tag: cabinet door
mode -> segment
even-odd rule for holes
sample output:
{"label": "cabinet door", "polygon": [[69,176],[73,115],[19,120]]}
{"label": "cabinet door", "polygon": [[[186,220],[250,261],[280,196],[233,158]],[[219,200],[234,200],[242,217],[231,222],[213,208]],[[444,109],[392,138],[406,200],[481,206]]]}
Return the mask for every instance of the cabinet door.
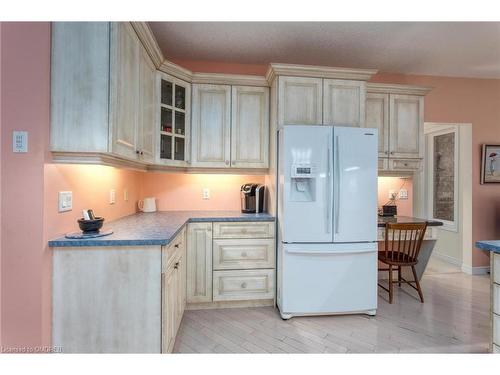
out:
{"label": "cabinet door", "polygon": [[231,96],[231,86],[219,85],[200,84],[198,85],[193,85],[193,100],[192,104],[193,108],[192,131],[192,165],[196,167],[230,167],[230,126],[231,108],[230,104]]}
{"label": "cabinet door", "polygon": [[315,78],[289,77],[279,76],[278,121],[280,125],[317,125],[322,124],[322,79]]}
{"label": "cabinet door", "polygon": [[157,131],[159,135],[157,144],[158,148],[157,162],[167,165],[176,166],[185,166],[190,160],[190,138],[191,88],[190,84],[163,73],[158,73],[158,89],[157,87],[159,105],[157,110],[158,126]]}
{"label": "cabinet door", "polygon": [[269,141],[269,88],[263,87],[232,86],[231,137],[231,166],[238,168],[268,168]]}
{"label": "cabinet door", "polygon": [[192,223],[188,225],[187,240],[187,303],[208,302],[212,302],[212,223]]}
{"label": "cabinet door", "polygon": [[391,157],[414,158],[423,158],[423,97],[419,96],[409,95],[390,94],[390,127],[389,138],[390,136],[389,148]]}
{"label": "cabinet door", "polygon": [[138,133],[138,148],[140,152],[140,159],[146,162],[153,162],[155,154],[155,136],[154,132],[155,128],[155,89],[156,69],[154,65],[144,49],[141,50],[140,69],[140,113]]}
{"label": "cabinet door", "polygon": [[176,283],[176,311],[175,322],[176,332],[180,325],[182,318],[184,310],[184,292],[185,288],[183,285],[183,280],[185,281],[184,273],[183,268],[184,268],[185,260],[182,255],[177,262],[176,277],[177,278]]}
{"label": "cabinet door", "polygon": [[120,22],[118,23],[113,23],[113,38],[112,43],[115,47],[111,68],[113,72],[112,77],[112,88],[110,101],[112,110],[112,143],[111,147],[114,153],[130,158],[137,159],[137,131],[139,119],[139,75],[140,43],[132,27],[129,23]]}
{"label": "cabinet door", "polygon": [[366,98],[366,106],[365,127],[378,129],[379,134],[378,147],[378,151],[379,157],[387,157],[389,153],[389,94],[377,93],[367,93]]}
{"label": "cabinet door", "polygon": [[365,101],[366,83],[359,81],[324,79],[323,82],[323,124],[328,125],[332,125],[348,127],[363,127],[365,119]]}
{"label": "cabinet door", "polygon": [[177,304],[177,270],[172,266],[166,273],[162,273],[162,352],[166,353],[172,351],[173,345],[175,340],[176,326]]}

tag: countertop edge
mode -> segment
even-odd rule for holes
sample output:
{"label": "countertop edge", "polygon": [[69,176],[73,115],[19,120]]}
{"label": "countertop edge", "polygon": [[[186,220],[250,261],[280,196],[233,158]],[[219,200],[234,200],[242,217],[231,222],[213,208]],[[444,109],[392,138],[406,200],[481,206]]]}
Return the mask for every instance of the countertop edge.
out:
{"label": "countertop edge", "polygon": [[[476,247],[480,249],[492,252],[499,253],[500,253],[500,240],[496,241],[494,240],[490,240],[492,241],[477,241],[475,244]],[[494,244],[491,242],[498,242],[498,244]]]}

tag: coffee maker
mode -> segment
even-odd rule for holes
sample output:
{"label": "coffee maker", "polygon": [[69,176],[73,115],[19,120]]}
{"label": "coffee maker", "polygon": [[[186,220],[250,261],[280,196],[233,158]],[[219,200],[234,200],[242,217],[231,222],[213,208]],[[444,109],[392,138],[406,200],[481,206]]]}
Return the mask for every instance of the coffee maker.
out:
{"label": "coffee maker", "polygon": [[265,186],[263,185],[252,183],[248,183],[241,186],[240,197],[241,195],[241,211],[244,213],[260,213],[264,211],[264,200]]}

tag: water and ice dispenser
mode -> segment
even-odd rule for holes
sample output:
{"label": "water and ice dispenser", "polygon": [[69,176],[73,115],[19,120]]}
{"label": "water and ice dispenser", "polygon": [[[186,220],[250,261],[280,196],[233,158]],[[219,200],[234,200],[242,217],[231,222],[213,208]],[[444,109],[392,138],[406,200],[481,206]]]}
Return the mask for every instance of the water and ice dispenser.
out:
{"label": "water and ice dispenser", "polygon": [[315,201],[316,183],[316,166],[310,163],[302,163],[300,164],[293,164],[291,174],[291,192],[290,197],[291,201],[300,201],[304,202],[311,201]]}

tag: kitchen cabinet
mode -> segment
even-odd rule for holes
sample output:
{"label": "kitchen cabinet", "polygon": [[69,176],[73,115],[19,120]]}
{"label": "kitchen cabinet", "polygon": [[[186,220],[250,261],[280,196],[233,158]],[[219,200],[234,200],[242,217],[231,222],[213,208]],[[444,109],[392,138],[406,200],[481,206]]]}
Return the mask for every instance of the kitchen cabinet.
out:
{"label": "kitchen cabinet", "polygon": [[191,84],[164,73],[158,72],[158,79],[157,88],[159,105],[157,112],[158,123],[157,128],[158,139],[157,146],[159,151],[157,154],[157,160],[158,164],[174,166],[187,166],[190,161],[191,98]]}
{"label": "kitchen cabinet", "polygon": [[368,84],[366,99],[366,113],[365,126],[369,128],[377,128],[379,132],[379,170],[386,171],[404,171],[408,172],[421,171],[424,148],[423,122],[424,96],[430,89],[425,87],[387,84]]}
{"label": "kitchen cabinet", "polygon": [[269,90],[265,87],[235,86],[225,85],[193,84],[192,119],[192,160],[191,165],[195,167],[220,168],[267,168],[269,156]]}
{"label": "kitchen cabinet", "polygon": [[285,125],[315,125],[322,124],[322,89],[322,78],[295,77],[280,76],[278,83],[278,123],[280,126]]}
{"label": "kitchen cabinet", "polygon": [[323,124],[347,127],[363,127],[365,120],[365,101],[366,83],[362,81],[331,79],[323,79]]}
{"label": "kitchen cabinet", "polygon": [[212,302],[212,223],[189,223],[187,231],[187,303]]}
{"label": "kitchen cabinet", "polygon": [[186,260],[185,237],[185,230],[183,229],[179,235],[173,240],[171,244],[163,249],[162,258],[163,269],[162,276],[162,352],[167,353],[171,352],[175,342],[175,338],[182,320],[186,302]]}
{"label": "kitchen cabinet", "polygon": [[269,89],[265,87],[232,86],[231,134],[231,166],[239,168],[268,168],[269,152]]}
{"label": "kitchen cabinet", "polygon": [[154,125],[154,82],[154,66],[130,23],[126,22],[115,22],[111,23],[93,22],[82,23],[58,22],[52,25],[51,86],[51,149],[54,153],[54,160],[63,160],[67,162],[82,162],[88,158],[94,161],[104,155],[108,160],[117,157],[142,164],[150,163],[154,152],[151,129]]}
{"label": "kitchen cabinet", "polygon": [[192,167],[220,167],[218,168],[230,167],[231,97],[231,86],[227,85],[193,84],[192,130]]}
{"label": "kitchen cabinet", "polygon": [[368,128],[374,128],[378,129],[379,138],[378,147],[378,151],[379,157],[388,157],[389,153],[389,94],[381,93],[366,93],[366,113],[365,126]]}
{"label": "kitchen cabinet", "polygon": [[423,103],[423,97],[412,95],[390,94],[390,120],[389,124],[390,150],[390,156],[400,158],[423,158],[423,124],[424,120]]}

